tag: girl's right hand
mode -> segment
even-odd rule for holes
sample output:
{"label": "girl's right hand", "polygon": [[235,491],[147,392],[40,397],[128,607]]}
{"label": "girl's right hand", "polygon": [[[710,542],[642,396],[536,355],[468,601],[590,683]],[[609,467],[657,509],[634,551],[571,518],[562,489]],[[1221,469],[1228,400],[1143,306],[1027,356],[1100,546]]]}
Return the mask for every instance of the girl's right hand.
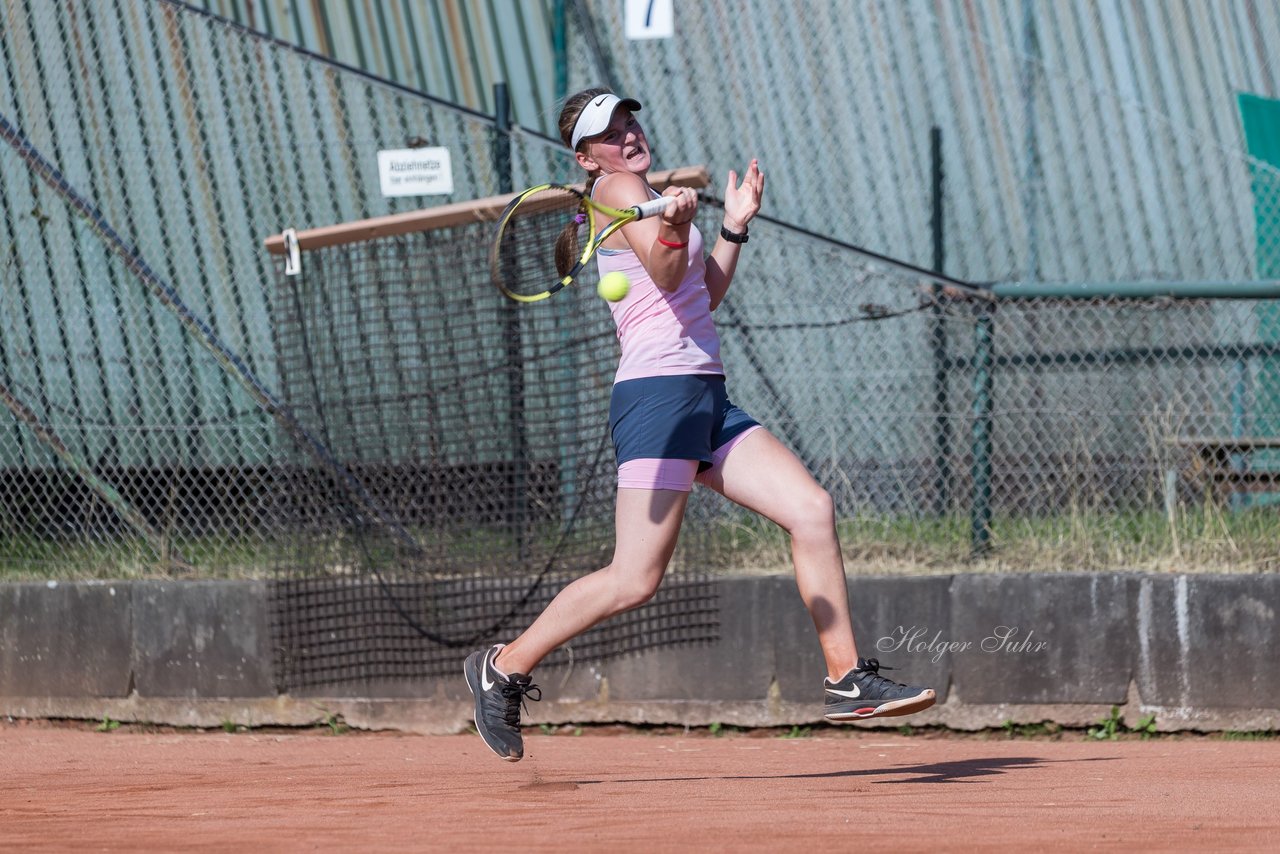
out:
{"label": "girl's right hand", "polygon": [[698,200],[696,191],[690,187],[668,186],[661,195],[677,199],[676,201],[668,206],[660,216],[667,225],[678,226],[684,225],[692,221],[697,212]]}

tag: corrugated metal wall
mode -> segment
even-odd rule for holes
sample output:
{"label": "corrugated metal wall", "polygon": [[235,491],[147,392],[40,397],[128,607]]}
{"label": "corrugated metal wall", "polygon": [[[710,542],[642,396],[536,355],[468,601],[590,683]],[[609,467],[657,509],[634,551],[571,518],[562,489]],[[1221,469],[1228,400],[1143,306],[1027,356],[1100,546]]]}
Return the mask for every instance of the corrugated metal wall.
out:
{"label": "corrugated metal wall", "polygon": [[553,40],[555,0],[278,0],[199,0],[195,5],[245,26],[414,89],[493,115],[493,83],[503,81],[510,86],[516,123],[545,132],[553,126],[556,107]]}
{"label": "corrugated metal wall", "polygon": [[[330,224],[500,192],[492,161],[493,123],[483,115],[336,68],[178,3],[105,0],[76,4],[0,0],[0,113],[39,158],[61,173],[63,194],[37,179],[40,168],[16,155],[12,143],[0,150],[0,218],[3,222],[3,326],[0,330],[0,370],[11,387],[84,458],[112,467],[249,465],[269,457],[269,422],[244,388],[246,377],[230,372],[154,293],[100,235],[110,228],[208,327],[208,335],[241,358],[247,377],[277,388],[269,286],[274,274],[261,240],[286,228]],[[381,148],[401,148],[414,136],[454,150],[454,196],[387,198],[380,193],[376,155]],[[29,431],[17,430],[0,447],[0,465],[38,465],[48,453]],[[517,169],[544,175],[565,157],[534,139],[517,150]],[[100,222],[84,217],[82,203],[97,212]]]}
{"label": "corrugated metal wall", "polygon": [[[1231,279],[1255,275],[1250,160],[1246,155],[1235,98],[1239,90],[1275,97],[1280,91],[1280,4],[1253,0],[841,0],[819,3],[707,0],[677,4],[677,38],[627,42],[616,2],[589,2],[592,20],[623,89],[654,100],[644,119],[660,140],[663,160],[709,162],[721,173],[758,154],[771,175],[769,211],[783,218],[916,262],[930,262],[929,129],[942,128],[947,186],[947,267],[955,275],[984,280]],[[573,84],[583,84],[601,74],[586,51],[578,51]]]}
{"label": "corrugated metal wall", "polygon": [[[323,225],[497,193],[491,91],[497,79],[512,85],[517,123],[550,131],[557,87],[556,10],[565,11],[569,89],[606,80],[648,102],[642,115],[663,165],[706,163],[720,176],[759,155],[769,175],[767,214],[920,264],[931,264],[928,132],[942,128],[946,175],[946,271],[987,280],[1243,279],[1257,276],[1257,256],[1275,249],[1265,224],[1280,221],[1280,171],[1247,156],[1238,113],[1238,92],[1277,96],[1280,4],[1243,0],[1003,0],[708,0],[678,3],[675,39],[627,42],[621,26],[622,0],[391,2],[347,0],[209,0],[198,7],[172,0],[0,0],[0,113],[17,132],[0,151],[0,375],[4,388],[90,468],[203,471],[192,503],[244,483],[216,469],[258,466],[274,459],[273,424],[250,390],[254,381],[277,387],[271,268],[260,241],[286,227]],[[419,137],[455,151],[453,196],[389,200],[379,192],[375,153]],[[31,475],[58,467],[48,440],[19,414],[0,423],[0,470],[19,472],[12,494],[35,492]],[[566,151],[529,131],[512,135],[516,184],[574,176]],[[886,388],[911,388],[913,410],[929,405],[927,346],[901,338]],[[140,257],[208,327],[195,334],[136,272]],[[734,308],[767,327],[774,294],[743,289]],[[1190,320],[1252,341],[1257,321],[1203,313]],[[399,84],[328,64],[290,45],[316,51]],[[1050,342],[1080,331],[1043,326],[1035,330]],[[806,354],[798,343],[788,355],[803,376]],[[209,339],[241,360],[229,368]],[[832,406],[851,397],[832,380]],[[768,250],[752,242],[764,277]]]}
{"label": "corrugated metal wall", "polygon": [[[1253,277],[1267,211],[1255,211],[1253,188],[1280,184],[1275,167],[1246,156],[1236,93],[1277,94],[1280,4],[1238,0],[1175,2],[840,0],[832,3],[720,0],[678,4],[675,39],[627,42],[618,0],[405,2],[206,0],[203,5],[239,26],[165,2],[64,5],[3,0],[5,78],[0,83],[2,109],[174,286],[251,368],[270,381],[274,371],[261,237],[285,227],[325,224],[497,192],[489,158],[492,83],[503,78],[512,86],[518,123],[550,130],[556,75],[553,32],[557,8],[566,9],[570,89],[612,76],[619,87],[652,100],[643,115],[665,164],[708,163],[720,175],[758,154],[770,175],[768,214],[924,265],[931,262],[928,137],[931,125],[942,127],[946,164],[946,270],[973,279],[1224,279]],[[31,313],[9,310],[12,369],[22,387],[106,424],[194,419],[240,436],[255,435],[253,407],[154,302],[118,302],[128,276],[56,201],[26,202],[28,178],[20,169],[6,173],[0,199],[18,244],[82,247],[7,264],[6,297]],[[453,198],[390,200],[378,194],[373,154],[417,135],[460,152]],[[102,429],[86,435],[93,456],[139,463],[178,455],[203,460],[258,458],[260,438],[215,443],[157,431],[144,453]],[[458,110],[368,78],[327,68],[270,42],[246,36],[249,27],[462,105]],[[515,180],[529,182],[573,172],[536,138],[520,133]],[[127,315],[128,341],[93,318],[97,311]]]}
{"label": "corrugated metal wall", "polygon": [[[840,0],[701,0],[676,4],[676,38],[628,42],[623,32],[623,0],[565,0],[570,90],[605,80],[652,103],[643,116],[666,166],[705,161],[721,174],[758,155],[772,176],[768,211],[779,218],[917,262],[931,262],[928,130],[937,124],[943,131],[947,178],[948,268],[953,274],[983,280],[1233,279],[1254,277],[1251,175],[1236,105],[1237,92],[1280,95],[1280,4],[1255,0]],[[505,79],[512,86],[518,123],[554,135],[555,0],[441,0],[421,3],[338,0],[204,0],[205,7],[299,45],[484,112],[492,112],[492,82]]]}

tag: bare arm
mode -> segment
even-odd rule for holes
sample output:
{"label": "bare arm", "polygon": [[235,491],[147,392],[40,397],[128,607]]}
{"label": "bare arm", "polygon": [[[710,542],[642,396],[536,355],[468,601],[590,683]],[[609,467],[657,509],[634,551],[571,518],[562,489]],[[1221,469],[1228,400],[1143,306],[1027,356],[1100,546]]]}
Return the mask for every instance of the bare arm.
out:
{"label": "bare arm", "polygon": [[[736,172],[730,170],[725,193],[725,214],[722,227],[736,234],[746,234],[749,223],[759,211],[764,187],[764,173],[759,170],[758,160],[752,159],[739,187]],[[735,272],[742,245],[726,240],[721,236],[717,240],[707,262],[706,282],[711,299],[711,310],[717,308],[726,294]]]}
{"label": "bare arm", "polygon": [[[675,197],[677,201],[668,207],[661,216],[632,222],[620,229],[622,237],[658,287],[669,292],[676,290],[686,275],[689,261],[688,244],[691,223],[697,208],[697,194],[692,188],[670,186],[662,195]],[[601,178],[597,185],[596,196],[606,206],[623,209],[648,201],[650,197],[648,185],[640,176],[626,173],[615,173]],[[615,235],[606,245],[617,239]]]}

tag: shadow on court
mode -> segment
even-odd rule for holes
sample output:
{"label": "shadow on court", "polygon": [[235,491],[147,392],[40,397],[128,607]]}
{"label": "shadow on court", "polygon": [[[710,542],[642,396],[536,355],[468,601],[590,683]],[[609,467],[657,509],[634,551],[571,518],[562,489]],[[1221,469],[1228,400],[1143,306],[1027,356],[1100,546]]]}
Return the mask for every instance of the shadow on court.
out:
{"label": "shadow on court", "polygon": [[891,776],[895,779],[872,781],[878,783],[963,783],[980,782],[980,778],[1002,775],[1014,771],[1032,769],[1051,764],[1114,761],[1103,757],[1069,760],[1053,760],[1036,757],[988,757],[953,761],[815,773],[664,777],[578,780],[577,785],[633,783],[808,779],[857,778],[881,776]]}

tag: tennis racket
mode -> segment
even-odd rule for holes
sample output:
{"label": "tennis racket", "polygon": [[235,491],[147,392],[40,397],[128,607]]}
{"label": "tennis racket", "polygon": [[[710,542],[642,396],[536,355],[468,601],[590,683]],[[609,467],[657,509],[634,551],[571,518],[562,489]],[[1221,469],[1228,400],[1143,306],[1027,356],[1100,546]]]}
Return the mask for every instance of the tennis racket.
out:
{"label": "tennis racket", "polygon": [[[490,270],[493,283],[508,299],[522,303],[536,302],[547,298],[573,282],[605,240],[628,223],[661,213],[674,200],[670,197],[660,197],[623,210],[600,205],[575,188],[552,183],[526,189],[508,204],[501,215],[490,250]],[[585,223],[574,219],[585,214]]]}

